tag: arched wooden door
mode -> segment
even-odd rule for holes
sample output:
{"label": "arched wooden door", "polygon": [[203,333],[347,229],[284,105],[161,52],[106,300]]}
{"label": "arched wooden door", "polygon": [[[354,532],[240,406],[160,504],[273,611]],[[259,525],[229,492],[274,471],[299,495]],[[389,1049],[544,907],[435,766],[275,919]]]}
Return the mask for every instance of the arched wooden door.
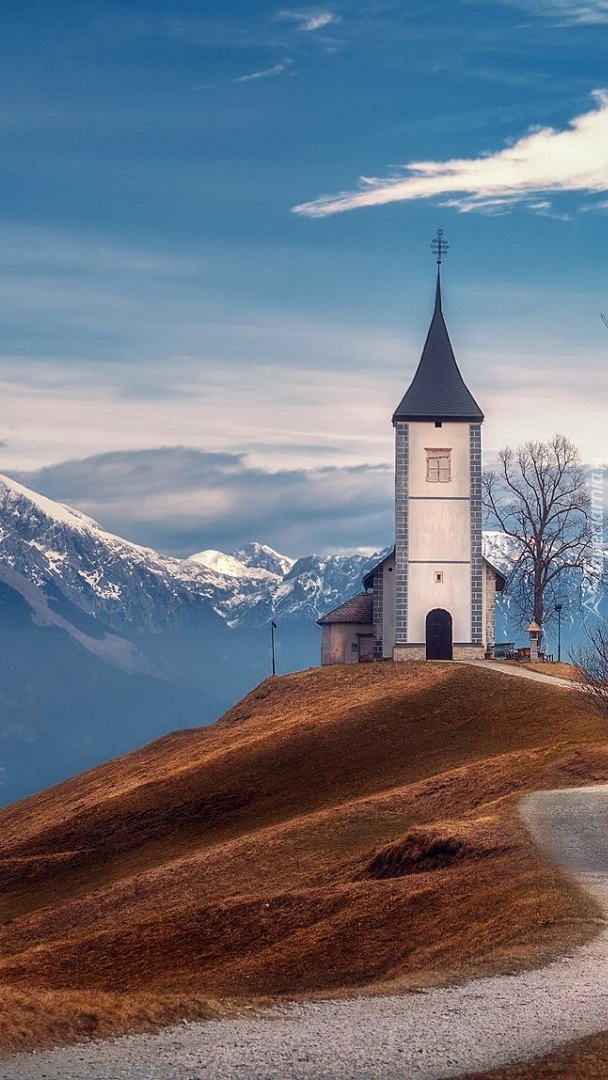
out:
{"label": "arched wooden door", "polygon": [[452,660],[452,618],[450,613],[443,609],[434,609],[426,616],[426,660]]}

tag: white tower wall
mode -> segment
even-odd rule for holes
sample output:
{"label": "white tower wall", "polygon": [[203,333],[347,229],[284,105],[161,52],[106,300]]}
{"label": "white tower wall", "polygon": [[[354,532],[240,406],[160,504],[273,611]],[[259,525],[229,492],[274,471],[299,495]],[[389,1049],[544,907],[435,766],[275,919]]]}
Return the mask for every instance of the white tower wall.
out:
{"label": "white tower wall", "polygon": [[[452,619],[453,656],[480,657],[484,654],[483,637],[484,623],[481,548],[481,466],[480,425],[461,421],[444,422],[411,421],[396,423],[396,550],[395,573],[395,659],[417,659],[426,656],[426,617],[435,607],[448,611]],[[429,477],[428,457],[440,452],[449,459],[449,479],[434,480]]]}

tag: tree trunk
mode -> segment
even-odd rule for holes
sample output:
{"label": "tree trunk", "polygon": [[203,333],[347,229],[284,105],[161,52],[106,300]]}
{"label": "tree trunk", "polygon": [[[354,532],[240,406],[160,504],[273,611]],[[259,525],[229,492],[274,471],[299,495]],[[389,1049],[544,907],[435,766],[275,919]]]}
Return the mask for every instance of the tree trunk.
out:
{"label": "tree trunk", "polygon": [[533,596],[534,602],[533,619],[542,630],[543,625],[544,611],[544,596],[543,569],[542,565],[536,564],[534,568],[534,581]]}

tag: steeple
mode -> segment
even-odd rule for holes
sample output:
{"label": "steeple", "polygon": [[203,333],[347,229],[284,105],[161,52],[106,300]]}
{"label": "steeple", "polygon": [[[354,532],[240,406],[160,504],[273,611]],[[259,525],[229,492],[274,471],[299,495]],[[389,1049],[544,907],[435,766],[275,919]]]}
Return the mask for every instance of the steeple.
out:
{"label": "steeple", "polygon": [[420,361],[411,384],[393,416],[393,425],[398,421],[442,421],[457,420],[477,423],[483,421],[483,414],[464,382],[456,362],[442,311],[441,283],[440,270],[442,254],[448,249],[442,238],[442,230],[438,230],[438,240],[435,241],[438,265],[434,312]]}

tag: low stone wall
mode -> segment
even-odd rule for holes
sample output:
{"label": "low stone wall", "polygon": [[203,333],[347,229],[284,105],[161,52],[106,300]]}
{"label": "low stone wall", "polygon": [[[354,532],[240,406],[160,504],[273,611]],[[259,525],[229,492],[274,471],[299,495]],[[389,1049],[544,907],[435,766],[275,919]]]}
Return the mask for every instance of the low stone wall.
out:
{"label": "low stone wall", "polygon": [[[397,662],[403,661],[426,660],[426,646],[422,644],[402,644],[394,647],[393,660]],[[480,659],[484,659],[484,647],[476,645],[461,645],[455,644],[453,647],[453,659],[457,660]]]}
{"label": "low stone wall", "polygon": [[485,652],[483,646],[475,645],[453,645],[453,659],[457,660],[484,659]]}
{"label": "low stone wall", "polygon": [[393,661],[401,661],[426,660],[426,646],[423,644],[402,644],[395,646],[393,653]]}
{"label": "low stone wall", "polygon": [[496,580],[494,571],[484,562],[484,594],[485,622],[485,638],[486,646],[494,645],[495,641],[496,596]]}

